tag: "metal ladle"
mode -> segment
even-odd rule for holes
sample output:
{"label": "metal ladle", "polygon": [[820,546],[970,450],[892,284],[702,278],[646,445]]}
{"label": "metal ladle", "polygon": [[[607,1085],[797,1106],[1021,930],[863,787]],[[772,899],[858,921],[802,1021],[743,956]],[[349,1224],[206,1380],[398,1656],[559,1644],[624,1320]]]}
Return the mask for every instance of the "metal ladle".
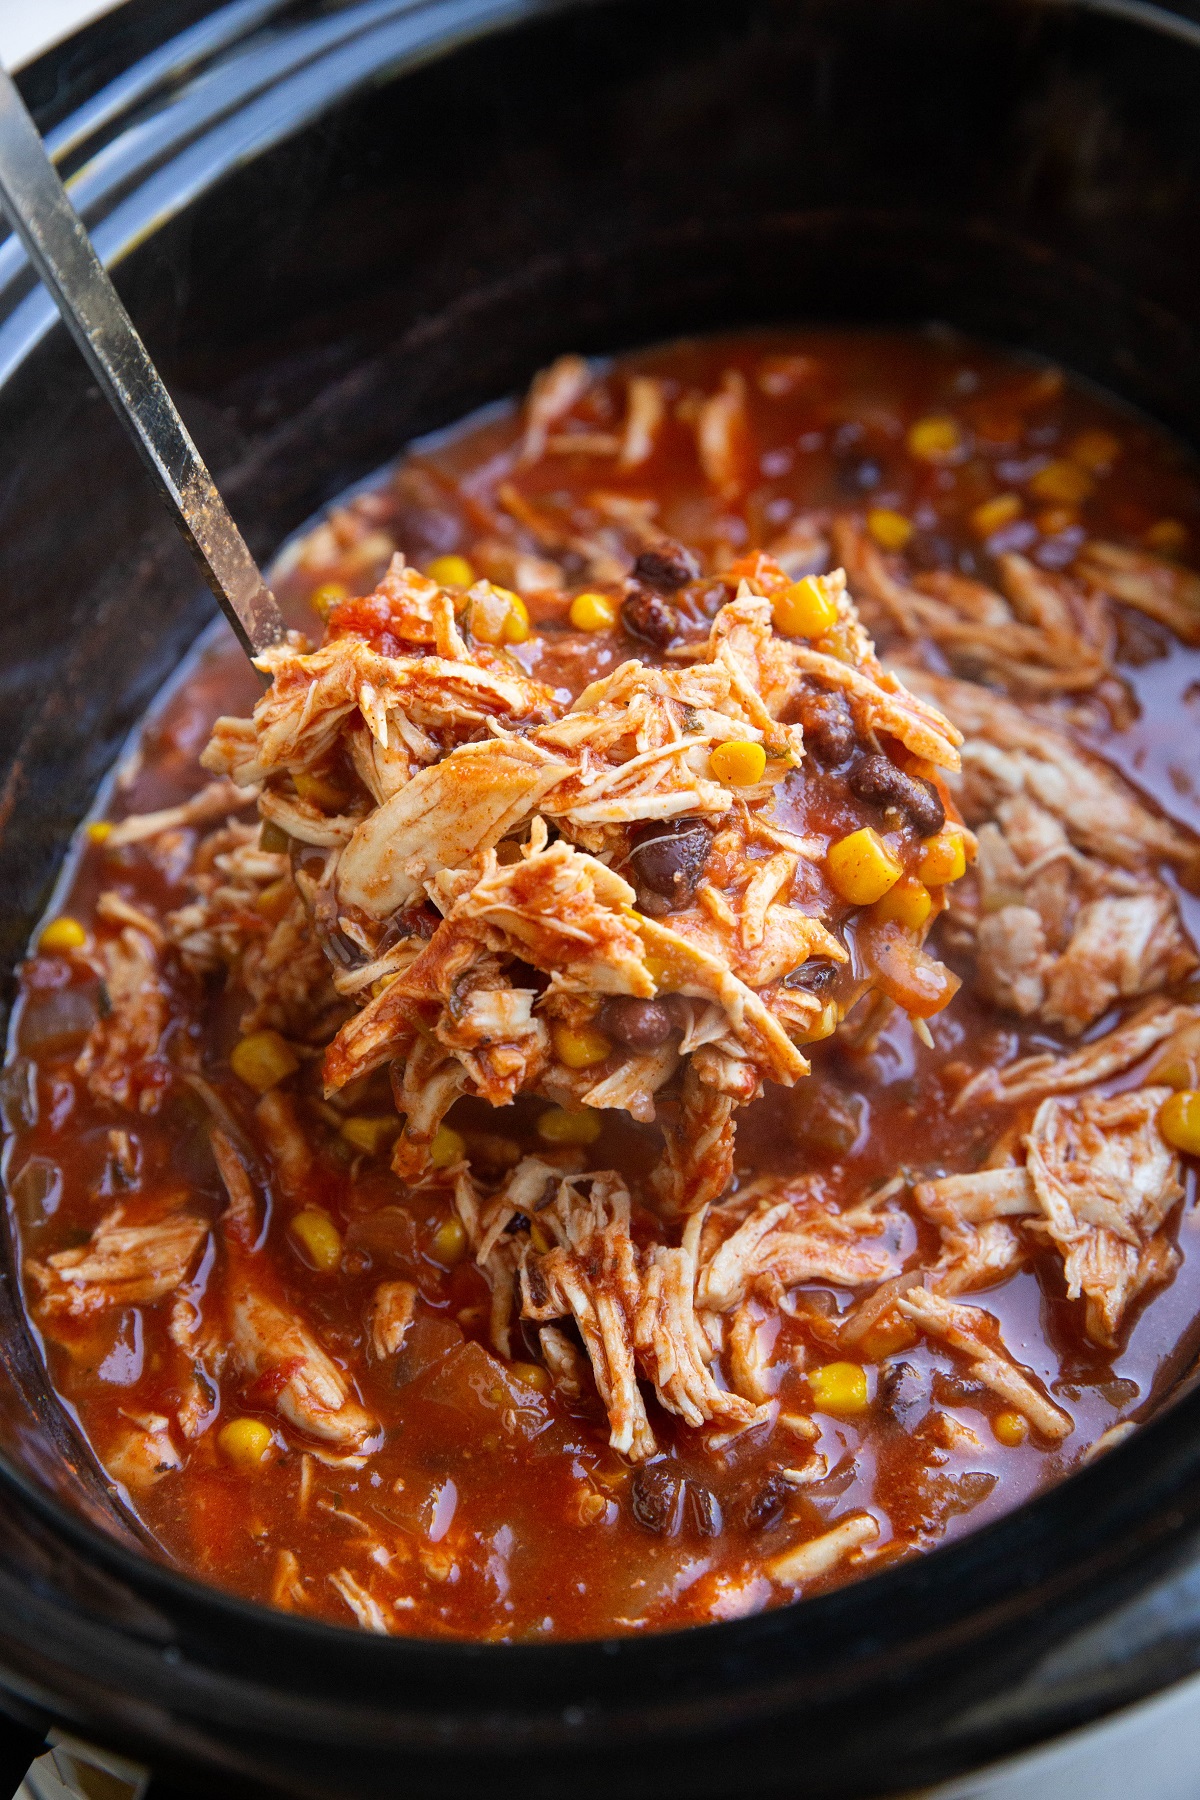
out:
{"label": "metal ladle", "polygon": [[109,402],[125,426],[243,648],[251,657],[283,640],[283,617],[95,250],[87,230],[74,209],[13,81],[0,69],[0,203]]}

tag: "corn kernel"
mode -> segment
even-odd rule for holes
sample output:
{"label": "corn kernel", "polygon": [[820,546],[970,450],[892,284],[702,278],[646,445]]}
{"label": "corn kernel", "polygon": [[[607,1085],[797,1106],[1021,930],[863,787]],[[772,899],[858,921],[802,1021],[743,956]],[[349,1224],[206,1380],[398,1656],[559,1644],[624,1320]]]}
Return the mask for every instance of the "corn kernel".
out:
{"label": "corn kernel", "polygon": [[884,508],[874,508],[867,511],[867,531],[879,547],[887,551],[899,551],[905,547],[913,533],[913,526],[910,520],[899,512]]}
{"label": "corn kernel", "polygon": [[567,1145],[588,1146],[595,1142],[602,1130],[602,1121],[598,1112],[588,1109],[572,1110],[554,1107],[543,1112],[537,1119],[536,1130],[543,1142],[560,1146]]}
{"label": "corn kernel", "polygon": [[1084,502],[1093,491],[1094,483],[1091,475],[1076,463],[1064,460],[1051,462],[1034,476],[1029,483],[1029,490],[1037,499],[1073,506]]}
{"label": "corn kernel", "polygon": [[1079,514],[1073,507],[1057,506],[1044,509],[1037,515],[1036,522],[1038,530],[1045,536],[1053,536],[1077,526],[1079,522]]}
{"label": "corn kernel", "polygon": [[865,1368],[855,1363],[840,1361],[824,1365],[809,1372],[807,1378],[815,1407],[821,1411],[843,1417],[851,1417],[863,1413],[869,1405],[868,1383]]}
{"label": "corn kernel", "polygon": [[917,421],[911,426],[907,435],[908,449],[913,456],[932,463],[940,463],[953,459],[962,447],[962,434],[958,423],[949,415],[931,415]]}
{"label": "corn kernel", "polygon": [[602,1032],[591,1026],[572,1026],[561,1023],[554,1023],[551,1034],[554,1052],[558,1060],[568,1068],[577,1070],[589,1068],[605,1060],[612,1049],[610,1041]]}
{"label": "corn kernel", "polygon": [[816,1021],[806,1029],[793,1035],[793,1041],[805,1044],[822,1041],[832,1035],[841,1021],[841,1016],[836,1001],[826,1001]]}
{"label": "corn kernel", "polygon": [[819,637],[829,630],[837,619],[837,604],[818,577],[808,576],[792,584],[774,599],[772,610],[773,622],[779,631],[791,636]]}
{"label": "corn kernel", "polygon": [[310,603],[313,609],[322,620],[326,621],[336,606],[349,597],[349,590],[342,582],[331,581],[322,584],[315,589],[311,596]]}
{"label": "corn kernel", "polygon": [[1159,1126],[1162,1137],[1173,1148],[1190,1155],[1200,1155],[1200,1089],[1186,1089],[1172,1094],[1159,1112]]}
{"label": "corn kernel", "polygon": [[355,1148],[369,1155],[377,1155],[393,1140],[399,1129],[399,1121],[394,1115],[384,1116],[352,1115],[344,1120],[340,1128],[341,1137]]}
{"label": "corn kernel", "polygon": [[342,1248],[341,1234],[328,1214],[316,1208],[304,1208],[291,1219],[289,1229],[313,1266],[322,1273],[332,1272],[340,1263]]}
{"label": "corn kernel", "polygon": [[438,556],[430,562],[425,571],[426,575],[441,587],[469,588],[476,581],[476,574],[470,562],[463,556],[454,553]]}
{"label": "corn kernel", "polygon": [[568,617],[571,624],[577,630],[595,632],[612,628],[617,619],[617,607],[614,600],[600,593],[586,592],[576,596],[570,606]]}
{"label": "corn kernel", "polygon": [[860,1352],[867,1361],[880,1362],[901,1350],[911,1348],[918,1340],[918,1334],[914,1327],[895,1310],[891,1309],[875,1322],[858,1341]]}
{"label": "corn kernel", "polygon": [[79,921],[66,914],[48,923],[39,934],[38,949],[45,953],[60,953],[81,948],[89,941],[87,931]]}
{"label": "corn kernel", "polygon": [[299,1060],[292,1048],[277,1030],[265,1029],[242,1038],[230,1054],[230,1066],[235,1076],[260,1093],[265,1093],[295,1072],[299,1065]]}
{"label": "corn kernel", "polygon": [[945,885],[957,880],[965,873],[966,863],[965,841],[961,833],[944,830],[933,837],[924,841],[918,871],[919,878],[927,887]]}
{"label": "corn kernel", "polygon": [[517,1380],[545,1395],[550,1392],[553,1384],[548,1370],[539,1364],[524,1362],[512,1362],[509,1368],[510,1374]]}
{"label": "corn kernel", "polygon": [[831,845],[827,855],[827,870],[831,884],[838,895],[851,904],[861,906],[871,905],[883,898],[901,876],[902,870],[873,827],[863,827]]}
{"label": "corn kernel", "polygon": [[255,902],[256,909],[271,922],[278,923],[287,913],[291,907],[295,891],[290,876],[284,876],[261,890]]}
{"label": "corn kernel", "polygon": [[1018,1447],[1027,1440],[1029,1432],[1028,1422],[1022,1414],[1014,1410],[1005,1410],[996,1415],[991,1422],[992,1432],[997,1441],[1007,1447]]}
{"label": "corn kernel", "polygon": [[530,1222],[530,1239],[533,1249],[540,1255],[547,1254],[554,1246],[554,1241],[544,1222],[535,1217]]}
{"label": "corn kernel", "polygon": [[271,1429],[261,1421],[249,1418],[237,1418],[229,1421],[221,1427],[217,1435],[218,1448],[225,1460],[246,1472],[251,1472],[260,1467],[272,1443]]}
{"label": "corn kernel", "polygon": [[113,825],[111,821],[93,821],[86,826],[86,836],[92,844],[101,845],[112,835]]}
{"label": "corn kernel", "polygon": [[290,849],[290,837],[284,830],[272,821],[268,820],[262,823],[259,836],[259,847],[262,851],[273,854],[287,854]]}
{"label": "corn kernel", "polygon": [[648,949],[644,955],[644,966],[654,985],[656,994],[669,993],[675,991],[672,985],[676,978],[674,966],[668,958]]}
{"label": "corn kernel", "polygon": [[1094,474],[1101,474],[1107,471],[1119,456],[1121,447],[1119,440],[1110,432],[1097,429],[1084,431],[1071,444],[1069,454],[1073,461]]}
{"label": "corn kernel", "polygon": [[443,1221],[433,1236],[431,1247],[435,1259],[446,1267],[454,1266],[465,1260],[469,1247],[466,1231],[461,1221],[453,1216]]}
{"label": "corn kernel", "polygon": [[981,538],[986,538],[1016,520],[1021,515],[1022,503],[1020,496],[1014,493],[1002,493],[984,502],[974,508],[969,518],[973,530]]}
{"label": "corn kernel", "polygon": [[503,641],[507,643],[518,643],[527,641],[533,632],[528,611],[523,600],[516,594],[508,593],[509,609],[504,621],[502,632]]}
{"label": "corn kernel", "polygon": [[932,908],[932,898],[927,887],[913,876],[902,876],[872,908],[873,916],[882,921],[894,921],[913,931],[919,931],[928,919]]}
{"label": "corn kernel", "polygon": [[429,1151],[430,1160],[434,1168],[448,1168],[461,1161],[465,1155],[465,1141],[460,1133],[448,1126],[441,1125],[430,1142]]}
{"label": "corn kernel", "polygon": [[714,779],[728,786],[735,787],[751,786],[761,780],[766,767],[766,753],[761,744],[749,741],[730,741],[721,744],[714,749],[710,757],[710,771]]}
{"label": "corn kernel", "polygon": [[293,776],[296,792],[302,800],[314,806],[336,812],[345,805],[347,796],[343,787],[326,776],[300,771]]}
{"label": "corn kernel", "polygon": [[1189,537],[1188,528],[1176,519],[1166,518],[1158,521],[1147,530],[1143,540],[1147,548],[1166,557],[1180,556],[1187,548]]}

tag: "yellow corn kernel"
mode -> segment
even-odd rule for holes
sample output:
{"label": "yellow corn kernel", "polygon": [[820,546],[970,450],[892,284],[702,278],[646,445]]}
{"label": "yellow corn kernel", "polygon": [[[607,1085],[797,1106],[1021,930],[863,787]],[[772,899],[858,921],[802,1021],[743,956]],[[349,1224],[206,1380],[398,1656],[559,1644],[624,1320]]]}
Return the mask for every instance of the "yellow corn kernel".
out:
{"label": "yellow corn kernel", "polygon": [[965,841],[961,833],[950,830],[943,830],[933,837],[924,841],[918,871],[919,878],[927,887],[946,885],[957,880],[965,873],[966,863]]}
{"label": "yellow corn kernel", "polygon": [[336,606],[349,597],[349,590],[342,582],[330,581],[319,585],[311,595],[310,603],[313,609],[323,621],[327,620]]}
{"label": "yellow corn kernel", "polygon": [[330,1273],[339,1266],[342,1250],[342,1239],[337,1227],[327,1213],[319,1209],[305,1207],[290,1220],[289,1230],[313,1266],[322,1273]]}
{"label": "yellow corn kernel", "polygon": [[1094,487],[1093,477],[1075,462],[1060,460],[1049,463],[1029,481],[1029,490],[1038,499],[1071,506],[1080,504],[1090,496]]}
{"label": "yellow corn kernel", "polygon": [[45,953],[61,953],[81,948],[89,941],[87,931],[79,921],[69,915],[63,915],[47,924],[39,934],[38,949]]}
{"label": "yellow corn kernel", "polygon": [[577,1026],[555,1023],[551,1031],[553,1049],[558,1060],[568,1068],[575,1070],[586,1069],[602,1062],[610,1053],[612,1047],[609,1039],[596,1028],[588,1025]]}
{"label": "yellow corn kernel", "polygon": [[442,587],[470,588],[476,580],[476,574],[470,562],[463,556],[451,553],[439,556],[430,562],[425,571],[428,577]]}
{"label": "yellow corn kernel", "polygon": [[1158,1122],[1161,1135],[1170,1146],[1189,1155],[1200,1155],[1200,1089],[1185,1089],[1172,1094],[1160,1110]]}
{"label": "yellow corn kernel", "polygon": [[1082,432],[1070,446],[1069,455],[1073,461],[1094,474],[1102,474],[1110,468],[1120,454],[1121,446],[1119,440],[1110,432],[1098,428]]}
{"label": "yellow corn kernel", "polygon": [[299,1066],[299,1060],[292,1048],[278,1031],[269,1028],[255,1032],[240,1040],[230,1054],[230,1066],[236,1076],[260,1094],[267,1092],[296,1071]]}
{"label": "yellow corn kernel", "polygon": [[288,834],[274,822],[267,820],[261,824],[258,847],[263,851],[273,854],[287,854],[290,849],[291,840]]}
{"label": "yellow corn kernel", "polygon": [[372,998],[377,998],[398,979],[399,971],[394,972],[381,976],[371,983],[370,991]]}
{"label": "yellow corn kernel", "polygon": [[907,435],[907,443],[910,454],[922,460],[937,464],[950,460],[958,454],[962,445],[962,434],[958,423],[949,415],[930,415],[917,421],[911,426]]}
{"label": "yellow corn kernel", "polygon": [[292,777],[299,798],[314,806],[336,812],[346,804],[347,796],[343,787],[326,776],[301,771]]}
{"label": "yellow corn kernel", "polygon": [[434,1168],[448,1168],[461,1161],[465,1154],[465,1141],[459,1132],[448,1126],[441,1125],[430,1142],[429,1151],[430,1160]]}
{"label": "yellow corn kernel", "polygon": [[503,641],[507,643],[520,643],[528,640],[532,633],[532,629],[528,610],[523,600],[514,593],[508,593],[509,608],[504,621],[502,632]]}
{"label": "yellow corn kernel", "polygon": [[907,544],[913,532],[913,524],[904,514],[885,508],[873,508],[868,511],[866,520],[868,532],[879,547],[887,551],[899,551]]}
{"label": "yellow corn kernel", "polygon": [[1022,1414],[1014,1410],[1005,1410],[996,1415],[991,1422],[991,1428],[994,1436],[998,1442],[1007,1447],[1018,1447],[1027,1440],[1029,1432],[1028,1422]]}
{"label": "yellow corn kernel", "polygon": [[249,1418],[236,1418],[222,1425],[217,1435],[218,1448],[225,1460],[243,1471],[252,1472],[261,1466],[272,1443],[272,1432],[264,1422]]}
{"label": "yellow corn kernel", "polygon": [[832,844],[827,854],[827,869],[830,882],[837,894],[852,905],[863,906],[872,905],[883,898],[899,879],[903,871],[873,827],[863,827]]}
{"label": "yellow corn kernel", "polygon": [[1037,515],[1036,522],[1038,530],[1045,536],[1054,536],[1079,524],[1079,514],[1073,507],[1057,506],[1044,509]]}
{"label": "yellow corn kernel", "polygon": [[585,1109],[575,1110],[553,1107],[541,1113],[536,1122],[537,1135],[546,1143],[559,1146],[569,1145],[588,1146],[595,1142],[602,1130],[602,1121],[598,1111]]}
{"label": "yellow corn kernel", "polygon": [[446,1267],[454,1266],[465,1260],[469,1247],[467,1233],[460,1219],[452,1215],[444,1221],[433,1235],[431,1247],[435,1259]]}
{"label": "yellow corn kernel", "polygon": [[840,1361],[818,1367],[808,1373],[807,1378],[815,1407],[820,1411],[843,1417],[853,1417],[865,1411],[869,1404],[868,1382],[864,1368],[858,1364]]}
{"label": "yellow corn kernel", "polygon": [[928,919],[932,908],[932,898],[927,887],[913,876],[902,876],[872,908],[873,917],[883,921],[896,921],[912,931],[919,931]]}
{"label": "yellow corn kernel", "polygon": [[568,615],[570,623],[577,630],[595,632],[612,628],[617,620],[617,603],[611,598],[600,593],[586,592],[576,596],[571,604]]}
{"label": "yellow corn kernel", "polygon": [[355,1148],[369,1155],[379,1154],[399,1132],[399,1120],[395,1115],[385,1116],[353,1115],[344,1120],[340,1128],[341,1137]]}
{"label": "yellow corn kernel", "polygon": [[1145,532],[1143,541],[1148,549],[1170,558],[1180,555],[1186,550],[1189,539],[1188,528],[1181,522],[1170,517],[1158,521]]}
{"label": "yellow corn kernel", "polygon": [[111,835],[114,827],[111,821],[93,821],[86,826],[86,835],[91,844],[102,845]]}
{"label": "yellow corn kernel", "polygon": [[837,618],[837,604],[818,577],[807,576],[787,587],[773,602],[772,615],[776,629],[790,636],[819,637],[829,630]]}
{"label": "yellow corn kernel", "polygon": [[826,1002],[815,1022],[803,1031],[793,1034],[793,1041],[805,1044],[822,1041],[832,1035],[841,1021],[840,1011],[836,1002],[831,1000]]}
{"label": "yellow corn kernel", "polygon": [[508,1370],[515,1379],[543,1394],[549,1394],[553,1385],[548,1370],[539,1364],[524,1362],[512,1362]]}
{"label": "yellow corn kernel", "polygon": [[540,1255],[547,1254],[554,1246],[555,1241],[543,1221],[535,1217],[530,1222],[530,1241],[534,1250]]}
{"label": "yellow corn kernel", "polygon": [[973,530],[981,538],[987,538],[995,532],[1010,524],[1020,516],[1022,509],[1021,497],[1014,493],[1002,493],[984,502],[974,508],[969,518]]}
{"label": "yellow corn kernel", "polygon": [[255,903],[256,909],[269,920],[276,923],[286,915],[292,904],[295,890],[290,876],[284,876],[261,890]]}
{"label": "yellow corn kernel", "polygon": [[766,767],[766,754],[762,744],[750,741],[728,741],[717,746],[710,755],[710,772],[715,780],[732,787],[744,787],[753,785],[761,780]]}

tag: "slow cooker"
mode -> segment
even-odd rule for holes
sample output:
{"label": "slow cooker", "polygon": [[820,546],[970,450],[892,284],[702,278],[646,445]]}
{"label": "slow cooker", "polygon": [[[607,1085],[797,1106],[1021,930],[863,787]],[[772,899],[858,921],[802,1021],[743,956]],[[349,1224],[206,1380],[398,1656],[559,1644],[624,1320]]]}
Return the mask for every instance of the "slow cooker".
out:
{"label": "slow cooker", "polygon": [[[412,438],[518,389],[557,351],[605,352],[684,332],[785,321],[943,322],[1062,361],[1191,440],[1200,441],[1200,7],[1131,0],[466,0],[131,1],[26,69],[21,85],[128,304],[255,551],[264,560],[305,518]],[[966,1776],[1147,1699],[1200,1667],[1200,1397],[1189,1380],[1133,1439],[1034,1501],[966,1539],[827,1595],[752,1619],[639,1639],[533,1647],[376,1639],[259,1609],[192,1581],[145,1542],[51,1394],[16,1300],[11,1258],[0,1296],[0,1701],[11,1782],[51,1729],[153,1769],[153,1794],[339,1796],[783,1796],[856,1800],[949,1782],[948,1792],[984,1791]],[[212,603],[12,239],[0,243],[0,949],[6,991],[78,822],[147,703],[208,621]],[[3,1106],[25,1104],[10,1075]]]}

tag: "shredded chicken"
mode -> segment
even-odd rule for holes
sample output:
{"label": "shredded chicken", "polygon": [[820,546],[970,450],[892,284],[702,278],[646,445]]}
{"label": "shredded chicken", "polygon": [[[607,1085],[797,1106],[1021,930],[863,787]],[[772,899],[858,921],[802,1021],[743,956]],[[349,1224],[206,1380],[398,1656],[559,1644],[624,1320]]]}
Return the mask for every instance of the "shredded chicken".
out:
{"label": "shredded chicken", "polygon": [[767,1560],[763,1567],[772,1579],[784,1585],[798,1587],[832,1571],[837,1565],[879,1537],[880,1525],[870,1513],[859,1512],[848,1515],[827,1531]]}
{"label": "shredded chicken", "polygon": [[1200,1007],[1151,1002],[1117,1027],[1066,1057],[1044,1051],[1018,1059],[1002,1069],[986,1068],[965,1084],[954,1101],[954,1111],[963,1111],[981,1104],[1011,1104],[1081,1089],[1130,1069],[1157,1046],[1179,1034],[1193,1034],[1200,1021]]}
{"label": "shredded chicken", "polygon": [[1067,1413],[1053,1404],[1016,1363],[1004,1346],[995,1319],[981,1308],[953,1302],[924,1288],[914,1287],[896,1301],[897,1309],[924,1333],[945,1343],[968,1358],[973,1376],[1022,1414],[1044,1436],[1056,1442],[1070,1434],[1075,1424]]}
{"label": "shredded chicken", "polygon": [[112,937],[104,938],[97,947],[98,972],[101,978],[100,1013],[74,1066],[94,1097],[122,1109],[150,1113],[157,1110],[170,1079],[170,1069],[161,1047],[170,1017],[169,999],[162,975],[159,947],[147,932],[127,923]]}
{"label": "shredded chicken", "polygon": [[99,1221],[86,1245],[52,1254],[43,1262],[30,1258],[24,1268],[42,1290],[37,1309],[49,1316],[59,1312],[79,1316],[127,1305],[154,1303],[175,1290],[185,1279],[210,1228],[204,1220],[182,1211],[185,1195],[177,1194],[155,1204],[148,1219],[145,1205],[118,1204]]}
{"label": "shredded chicken", "polygon": [[1097,589],[1163,623],[1188,644],[1200,644],[1200,578],[1191,570],[1145,551],[1094,540],[1085,544],[1074,566],[1077,573]]}
{"label": "shredded chicken", "polygon": [[1156,1120],[1170,1089],[1152,1087],[1107,1098],[1095,1094],[1072,1099],[1048,1098],[1041,1103],[1028,1138],[1028,1175],[1044,1218],[1036,1226],[1062,1254],[1069,1298],[1086,1297],[1087,1332],[1095,1343],[1112,1347],[1128,1305],[1147,1287],[1170,1279],[1179,1256],[1159,1228],[1183,1191],[1178,1157],[1163,1140]]}

